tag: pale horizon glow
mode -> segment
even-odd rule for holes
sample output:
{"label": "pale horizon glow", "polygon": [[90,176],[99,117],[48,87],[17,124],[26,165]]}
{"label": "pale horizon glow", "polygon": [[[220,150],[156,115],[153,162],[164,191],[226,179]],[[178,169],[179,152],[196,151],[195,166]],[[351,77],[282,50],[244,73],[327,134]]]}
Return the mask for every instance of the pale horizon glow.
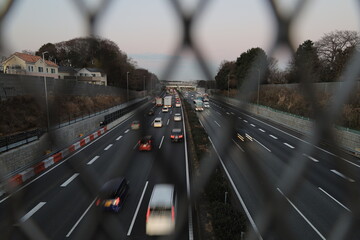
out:
{"label": "pale horizon glow", "polygon": [[[96,34],[116,43],[123,52],[136,62],[138,67],[147,69],[160,77],[168,61],[174,53],[175,49],[181,41],[182,31],[179,19],[171,5],[170,1],[160,0],[125,0],[118,1],[110,1],[109,6],[96,24]],[[215,76],[220,64],[223,60],[234,61],[244,52],[254,47],[261,47],[269,54],[272,50],[276,37],[277,28],[275,19],[267,1],[261,0],[246,1],[242,0],[212,0],[197,18],[193,30],[195,42],[206,58],[213,77]],[[56,43],[69,40],[74,38],[87,36],[87,24],[82,14],[71,0],[58,1],[54,0],[24,0],[16,2],[10,13],[3,22],[1,35],[4,45],[0,55],[8,56],[13,53],[25,50],[37,51],[41,46],[47,43]],[[315,42],[325,34],[337,30],[348,30],[359,31],[359,7],[357,1],[351,0],[335,1],[331,0],[308,1],[296,20],[292,23],[291,34],[292,43],[295,48],[304,41],[309,39]],[[193,54],[183,53],[180,58],[179,64],[169,80],[194,80],[207,79],[199,68],[195,58]],[[283,49],[277,49],[273,57],[278,58],[280,67],[285,67],[291,56]],[[284,15],[293,8],[295,0],[277,0]],[[185,0],[185,8],[189,11],[195,7],[196,1]],[[93,8],[98,1],[88,0]]]}

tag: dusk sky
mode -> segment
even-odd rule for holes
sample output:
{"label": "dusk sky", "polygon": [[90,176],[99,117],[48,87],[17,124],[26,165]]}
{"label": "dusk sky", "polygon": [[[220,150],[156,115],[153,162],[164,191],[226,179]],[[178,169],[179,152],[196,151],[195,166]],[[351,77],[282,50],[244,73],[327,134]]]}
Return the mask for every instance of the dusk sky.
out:
{"label": "dusk sky", "polygon": [[[119,47],[124,52],[136,62],[138,67],[145,68],[161,77],[165,65],[173,53],[181,38],[181,31],[179,19],[168,0],[113,0],[97,23],[96,28],[97,35],[114,41]],[[273,16],[267,0],[212,0],[199,17],[194,27],[195,39],[205,56],[214,77],[222,60],[235,60],[242,53],[253,47],[262,47],[268,54],[273,46],[277,30]],[[56,43],[78,37],[87,36],[87,22],[72,0],[18,0],[3,23],[1,37],[5,44],[0,55],[8,56],[17,51],[28,50],[37,51],[44,43]],[[292,26],[292,39],[295,47],[308,39],[316,42],[326,33],[337,30],[351,30],[360,31],[359,20],[360,7],[357,0],[312,0],[307,2],[306,6]],[[187,51],[181,55],[178,67],[171,80],[194,80],[207,79],[199,69],[196,61],[191,51]],[[284,14],[291,10],[296,0],[277,0]],[[285,66],[289,56],[279,51],[275,56],[279,61],[281,66]],[[193,0],[182,1],[185,9],[191,10],[197,1]],[[92,7],[96,6],[99,1],[90,0],[86,2]]]}

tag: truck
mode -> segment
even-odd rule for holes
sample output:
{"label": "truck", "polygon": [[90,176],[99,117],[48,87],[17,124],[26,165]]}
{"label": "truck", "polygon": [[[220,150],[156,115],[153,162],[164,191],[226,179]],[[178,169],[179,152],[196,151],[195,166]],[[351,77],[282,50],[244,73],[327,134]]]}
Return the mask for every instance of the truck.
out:
{"label": "truck", "polygon": [[172,107],[172,96],[165,96],[164,99],[164,107]]}
{"label": "truck", "polygon": [[195,103],[194,102],[195,107],[195,111],[203,111],[204,109],[203,101],[201,100],[196,100],[194,101]]}
{"label": "truck", "polygon": [[163,102],[162,103],[162,98],[161,97],[157,97],[156,96],[155,101],[156,106],[162,106]]}

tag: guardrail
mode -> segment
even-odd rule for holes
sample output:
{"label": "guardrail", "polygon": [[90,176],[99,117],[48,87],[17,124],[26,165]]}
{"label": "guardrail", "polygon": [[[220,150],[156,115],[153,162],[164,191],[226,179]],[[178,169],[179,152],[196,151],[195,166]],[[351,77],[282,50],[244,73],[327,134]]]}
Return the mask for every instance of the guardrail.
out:
{"label": "guardrail", "polygon": [[2,137],[0,139],[0,152],[4,152],[28,143],[38,140],[46,131],[42,129],[36,129],[34,130],[28,131],[8,136]]}

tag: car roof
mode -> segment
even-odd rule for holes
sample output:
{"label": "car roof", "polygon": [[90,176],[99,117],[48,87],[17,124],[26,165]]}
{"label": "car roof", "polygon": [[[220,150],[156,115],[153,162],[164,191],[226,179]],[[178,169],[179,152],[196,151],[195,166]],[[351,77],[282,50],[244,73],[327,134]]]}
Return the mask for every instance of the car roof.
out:
{"label": "car roof", "polygon": [[134,120],[133,123],[139,123],[139,120]]}
{"label": "car roof", "polygon": [[179,113],[175,113],[175,115],[180,115],[178,116],[182,115]]}
{"label": "car roof", "polygon": [[125,179],[124,177],[120,177],[118,178],[117,178],[110,180],[103,185],[100,190],[100,195],[106,195],[112,193],[112,192],[117,190],[117,187],[118,189],[120,185]]}
{"label": "car roof", "polygon": [[160,120],[161,121],[162,120],[161,117],[157,117],[156,119],[155,117],[155,121],[159,121]]}
{"label": "car roof", "polygon": [[178,128],[174,128],[173,130],[172,128],[172,132],[182,132],[182,129]]}
{"label": "car roof", "polygon": [[170,207],[172,203],[174,191],[174,185],[170,184],[156,184],[154,187],[151,197],[149,205],[151,207],[164,206],[168,206]]}

